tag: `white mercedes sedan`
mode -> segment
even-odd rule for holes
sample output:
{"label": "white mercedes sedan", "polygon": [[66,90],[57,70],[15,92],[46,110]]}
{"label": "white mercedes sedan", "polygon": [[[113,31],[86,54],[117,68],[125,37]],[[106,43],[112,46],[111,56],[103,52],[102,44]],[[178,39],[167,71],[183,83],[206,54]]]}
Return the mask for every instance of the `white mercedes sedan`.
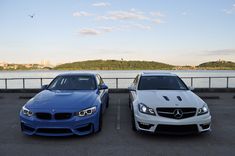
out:
{"label": "white mercedes sedan", "polygon": [[132,126],[133,130],[142,131],[146,131],[156,133],[164,133],[168,134],[170,133],[183,134],[198,133],[212,130],[211,129],[211,117],[210,112],[208,106],[202,99],[192,92],[178,76],[174,74],[168,73],[159,73],[145,72],[138,75],[134,80],[134,81],[129,88],[130,93],[129,100],[129,104],[131,109],[132,115]]}

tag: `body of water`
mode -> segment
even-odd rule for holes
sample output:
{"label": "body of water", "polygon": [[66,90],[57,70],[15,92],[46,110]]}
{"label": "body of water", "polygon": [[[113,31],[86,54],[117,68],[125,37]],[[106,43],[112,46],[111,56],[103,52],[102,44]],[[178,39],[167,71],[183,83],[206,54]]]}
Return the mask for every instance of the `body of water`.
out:
{"label": "body of water", "polygon": [[[107,70],[85,71],[65,71],[57,70],[41,71],[35,70],[37,71],[0,71],[0,78],[53,78],[62,73],[79,72],[87,72],[98,73],[104,78],[134,78],[139,73],[144,71],[138,70]],[[181,77],[234,77],[229,79],[229,88],[235,88],[235,74],[235,70],[152,70],[147,72],[169,72],[174,73]],[[212,78],[211,81],[211,87],[216,88],[223,88],[227,87],[227,79],[225,78]],[[208,88],[209,86],[209,79],[202,78],[198,78],[193,80],[193,87],[198,88]],[[41,82],[40,84],[40,80],[25,80],[25,87],[28,88],[40,88]],[[22,88],[22,80],[8,80],[8,88]],[[118,88],[124,88],[128,87],[133,80],[131,79],[126,80],[122,79],[120,79],[118,83],[119,84]],[[115,88],[116,86],[116,80],[113,80],[105,79],[105,81],[110,88]],[[184,82],[189,86],[191,86],[191,79],[189,79],[183,78]],[[5,84],[4,80],[0,80],[0,88],[5,88]],[[52,80],[43,80],[43,84],[47,84]]]}

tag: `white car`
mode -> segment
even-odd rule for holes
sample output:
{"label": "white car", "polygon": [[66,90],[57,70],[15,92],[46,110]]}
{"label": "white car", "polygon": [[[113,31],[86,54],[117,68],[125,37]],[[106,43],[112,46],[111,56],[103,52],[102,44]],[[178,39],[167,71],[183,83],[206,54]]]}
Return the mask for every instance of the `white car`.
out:
{"label": "white car", "polygon": [[153,132],[154,133],[176,133],[183,134],[203,132],[211,130],[211,117],[208,106],[202,99],[192,92],[178,76],[174,74],[168,73],[149,73],[145,72],[138,75],[137,76],[132,84],[129,88],[130,94],[130,100],[129,102],[132,113],[132,126],[133,130]]}

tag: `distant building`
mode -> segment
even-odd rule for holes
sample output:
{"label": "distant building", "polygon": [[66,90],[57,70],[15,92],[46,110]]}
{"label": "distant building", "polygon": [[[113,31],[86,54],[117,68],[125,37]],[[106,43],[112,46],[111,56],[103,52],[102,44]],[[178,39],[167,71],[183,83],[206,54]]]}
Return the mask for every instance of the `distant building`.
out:
{"label": "distant building", "polygon": [[49,60],[41,60],[40,66],[41,68],[48,67],[53,67],[53,66],[50,62]]}
{"label": "distant building", "polygon": [[25,64],[24,66],[27,68],[32,68],[33,66],[33,64]]}
{"label": "distant building", "polygon": [[41,61],[40,65],[47,66],[51,65],[50,64],[50,61],[48,60],[41,60]]}
{"label": "distant building", "polygon": [[226,63],[227,61],[220,59],[216,62]]}
{"label": "distant building", "polygon": [[3,67],[7,66],[8,64],[4,62],[0,62],[0,66]]}

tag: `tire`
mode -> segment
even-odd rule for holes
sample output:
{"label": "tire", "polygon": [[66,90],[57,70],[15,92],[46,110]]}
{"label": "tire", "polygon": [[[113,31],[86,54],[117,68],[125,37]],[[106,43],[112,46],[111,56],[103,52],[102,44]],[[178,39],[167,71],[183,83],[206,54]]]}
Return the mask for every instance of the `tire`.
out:
{"label": "tire", "polygon": [[106,108],[110,107],[109,106],[109,96],[107,96]]}
{"label": "tire", "polygon": [[132,125],[131,123],[132,127],[132,130],[136,132],[137,131],[135,121],[134,115],[134,111],[133,109],[131,115],[131,119]]}
{"label": "tire", "polygon": [[100,132],[102,130],[103,118],[102,110],[102,106],[101,106],[99,118],[99,124],[98,131],[96,132]]}
{"label": "tire", "polygon": [[21,132],[23,132],[23,125],[24,124],[20,123]]}

